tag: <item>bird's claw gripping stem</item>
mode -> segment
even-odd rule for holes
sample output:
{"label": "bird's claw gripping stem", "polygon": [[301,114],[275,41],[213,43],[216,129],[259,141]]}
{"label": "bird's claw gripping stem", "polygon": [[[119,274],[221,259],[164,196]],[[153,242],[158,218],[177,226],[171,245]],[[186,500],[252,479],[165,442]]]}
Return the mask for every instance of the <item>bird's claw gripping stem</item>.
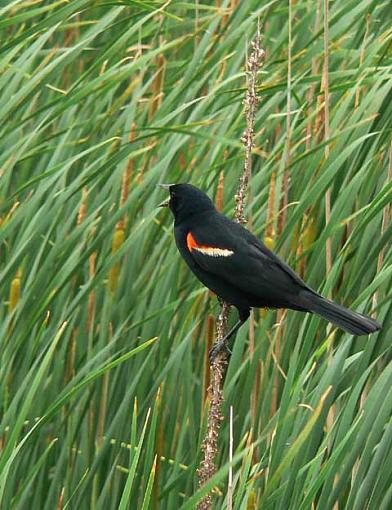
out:
{"label": "bird's claw gripping stem", "polygon": [[210,365],[212,365],[219,353],[225,351],[227,360],[230,357],[231,351],[228,346],[229,339],[233,337],[241,326],[247,319],[249,316],[249,314],[244,314],[231,330],[221,339],[216,342],[213,346],[209,353],[209,357]]}
{"label": "bird's claw gripping stem", "polygon": [[227,338],[223,338],[215,343],[213,347],[211,349],[209,353],[209,361],[211,366],[213,363],[221,352],[225,352],[227,358],[230,357],[231,353],[230,348],[229,350]]}

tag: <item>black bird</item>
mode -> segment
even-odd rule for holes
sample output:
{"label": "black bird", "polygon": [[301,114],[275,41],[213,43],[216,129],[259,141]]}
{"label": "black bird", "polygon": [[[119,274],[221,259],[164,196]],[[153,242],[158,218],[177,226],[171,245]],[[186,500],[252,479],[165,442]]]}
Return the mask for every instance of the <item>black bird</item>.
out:
{"label": "black bird", "polygon": [[211,199],[202,191],[190,184],[162,184],[161,186],[169,191],[171,198],[159,205],[169,207],[175,217],[174,232],[177,248],[190,268],[201,282],[223,300],[236,307],[239,313],[239,320],[222,341],[217,343],[210,353],[211,362],[221,349],[225,349],[229,338],[236,333],[249,317],[251,308],[286,308],[317,314],[345,331],[354,335],[364,335],[375,332],[381,328],[380,324],[372,318],[347,309],[323,297],[313,290],[283,261],[243,226],[231,220],[217,211]]}

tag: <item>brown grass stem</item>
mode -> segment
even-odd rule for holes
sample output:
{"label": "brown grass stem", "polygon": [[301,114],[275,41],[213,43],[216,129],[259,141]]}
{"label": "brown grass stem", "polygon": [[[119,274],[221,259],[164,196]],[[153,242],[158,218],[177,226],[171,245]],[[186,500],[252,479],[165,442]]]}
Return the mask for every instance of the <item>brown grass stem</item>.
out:
{"label": "brown grass stem", "polygon": [[[329,0],[324,0],[324,58],[323,79],[324,101],[324,139],[327,143],[330,138],[329,104],[330,99],[329,94]],[[329,236],[326,242],[326,274],[330,274],[332,266],[332,254],[331,239]],[[328,188],[325,195],[325,220],[327,226],[330,221],[331,209],[331,190]],[[328,143],[325,144],[325,161],[329,160],[330,148]]]}
{"label": "brown grass stem", "polygon": [[[246,61],[246,81],[247,85],[244,102],[244,110],[246,122],[246,128],[241,139],[244,145],[245,154],[243,171],[240,177],[238,190],[235,196],[236,202],[235,218],[238,223],[245,224],[246,220],[244,215],[245,203],[248,192],[248,186],[252,171],[252,150],[254,146],[254,126],[258,102],[256,90],[258,75],[265,53],[261,46],[260,24],[258,26],[257,35],[251,43],[251,51]],[[224,377],[228,360],[228,353],[222,351],[216,358],[210,367],[211,373],[209,392],[210,402],[208,413],[206,434],[202,444],[203,455],[198,472],[200,486],[202,486],[213,476],[216,471],[215,459],[218,452],[218,436],[223,417],[222,413]],[[221,302],[221,309],[217,322],[217,342],[224,337],[227,326],[230,307],[227,303]],[[197,510],[210,510],[212,506],[212,496],[209,492],[197,506]]]}

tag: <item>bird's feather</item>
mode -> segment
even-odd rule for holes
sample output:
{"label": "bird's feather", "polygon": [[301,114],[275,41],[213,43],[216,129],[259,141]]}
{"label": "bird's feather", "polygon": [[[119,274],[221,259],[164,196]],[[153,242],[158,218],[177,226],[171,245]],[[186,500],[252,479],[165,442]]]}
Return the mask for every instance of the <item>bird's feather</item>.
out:
{"label": "bird's feather", "polygon": [[297,276],[291,268],[270,251],[252,234],[240,225],[217,213],[208,217],[209,225],[207,230],[201,221],[191,227],[190,231],[196,244],[217,248],[233,252],[231,256],[222,257],[216,256],[211,256],[196,249],[190,250],[192,258],[199,267],[211,274],[218,276],[243,292],[256,298],[260,304],[267,303],[271,306],[285,306],[297,304],[299,289],[309,287]]}

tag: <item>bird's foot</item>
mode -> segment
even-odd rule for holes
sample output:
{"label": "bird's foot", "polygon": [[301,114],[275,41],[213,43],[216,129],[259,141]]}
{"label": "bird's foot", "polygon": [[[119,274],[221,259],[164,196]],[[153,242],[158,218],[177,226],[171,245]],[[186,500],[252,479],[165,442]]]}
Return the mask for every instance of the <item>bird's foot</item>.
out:
{"label": "bird's foot", "polygon": [[216,359],[219,354],[224,352],[226,356],[224,357],[229,358],[231,354],[231,352],[228,346],[227,338],[223,338],[215,343],[211,349],[209,353],[209,359],[210,365],[212,365]]}

